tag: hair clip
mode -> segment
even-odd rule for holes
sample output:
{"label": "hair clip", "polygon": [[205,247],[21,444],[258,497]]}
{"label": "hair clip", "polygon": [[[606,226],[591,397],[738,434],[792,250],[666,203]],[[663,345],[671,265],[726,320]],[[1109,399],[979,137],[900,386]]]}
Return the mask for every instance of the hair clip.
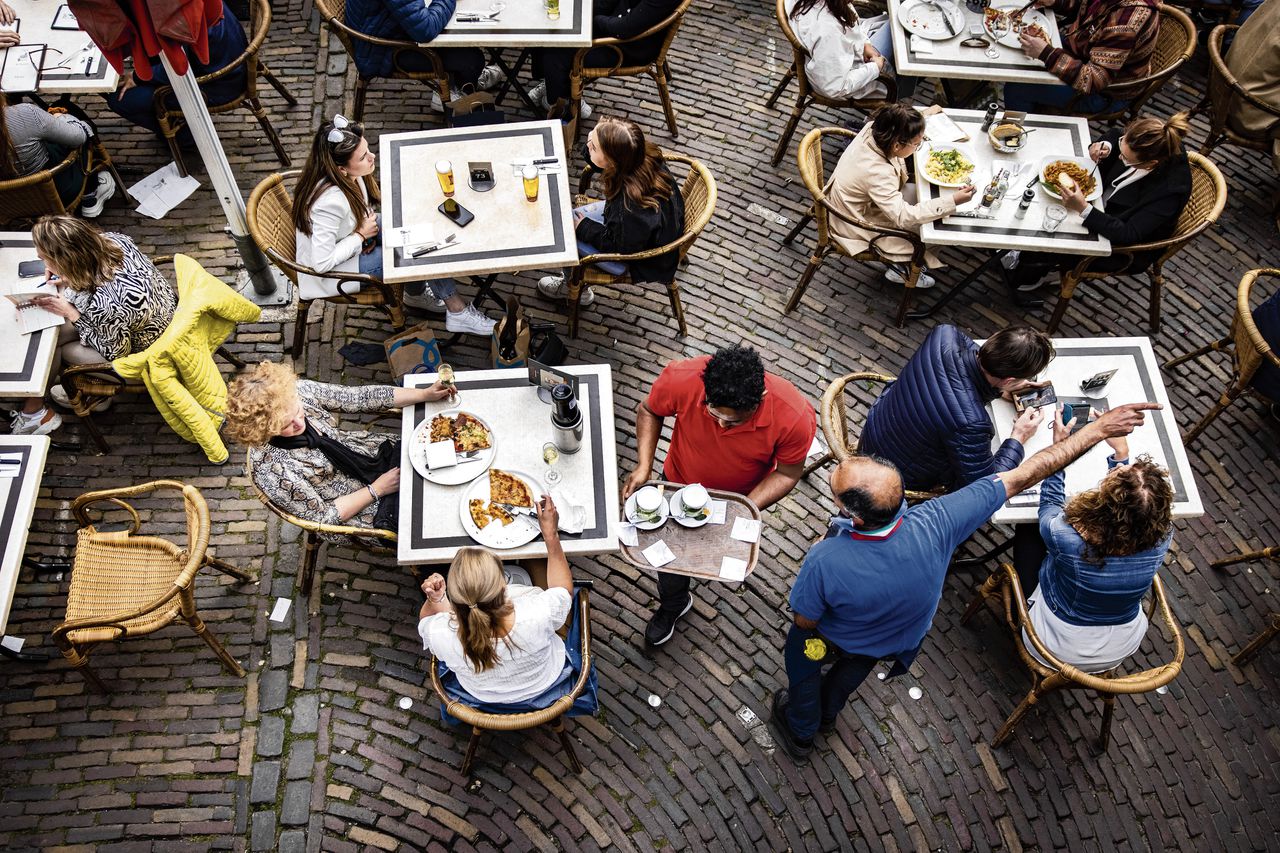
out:
{"label": "hair clip", "polygon": [[337,144],[341,142],[345,136],[346,130],[350,123],[345,117],[336,113],[331,123],[333,126],[327,136],[327,141],[331,144]]}

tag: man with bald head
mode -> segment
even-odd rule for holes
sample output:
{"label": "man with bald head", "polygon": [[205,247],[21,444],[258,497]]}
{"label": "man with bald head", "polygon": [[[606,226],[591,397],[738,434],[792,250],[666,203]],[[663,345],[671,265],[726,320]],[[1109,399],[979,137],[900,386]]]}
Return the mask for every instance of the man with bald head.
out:
{"label": "man with bald head", "polygon": [[815,733],[831,731],[848,698],[881,659],[895,661],[890,677],[904,673],[917,655],[937,609],[947,568],[954,550],[1011,497],[1064,467],[1104,439],[1128,434],[1144,420],[1143,410],[1161,408],[1157,403],[1119,405],[1073,435],[1060,429],[1061,439],[1011,470],[989,475],[947,495],[907,508],[901,474],[891,462],[869,455],[845,459],[832,474],[831,486],[838,513],[826,538],[811,547],[794,583],[789,602],[795,616],[783,650],[789,686],[773,696],[771,720],[781,746],[797,761],[807,760]]}

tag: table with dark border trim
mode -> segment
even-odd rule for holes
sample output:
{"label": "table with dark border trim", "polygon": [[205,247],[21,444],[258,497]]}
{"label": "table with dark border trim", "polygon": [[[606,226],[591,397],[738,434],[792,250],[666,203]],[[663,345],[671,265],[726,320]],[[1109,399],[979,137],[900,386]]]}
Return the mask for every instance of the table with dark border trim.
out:
{"label": "table with dark border trim", "polygon": [[[1173,518],[1199,517],[1205,512],[1150,340],[1146,337],[1119,337],[1115,338],[1054,338],[1056,356],[1040,378],[1052,381],[1058,398],[1082,397],[1080,382],[1101,371],[1120,368],[1104,390],[1106,408],[1133,402],[1157,402],[1165,408],[1147,412],[1145,421],[1128,437],[1131,460],[1145,454],[1168,469],[1174,493]],[[1068,496],[1095,487],[1107,471],[1106,460],[1112,449],[1102,442],[1066,468],[1066,492]],[[1000,398],[991,404],[995,434],[993,452],[1009,436],[1015,415],[1014,405]],[[1006,503],[990,520],[1000,523],[1035,523],[1038,517],[1038,506],[1011,506]],[[1046,407],[1046,423],[1027,444],[1026,457],[1051,444],[1052,434]]]}
{"label": "table with dark border trim", "polygon": [[[107,93],[115,91],[119,84],[119,75],[102,56],[87,34],[80,30],[51,29],[57,10],[64,4],[61,0],[6,0],[19,20],[19,33],[22,45],[44,44],[49,48],[42,65],[36,94],[62,94]],[[86,44],[93,55],[98,58],[89,74],[83,73],[83,60],[74,63],[72,67],[58,68],[67,57],[75,56]],[[4,59],[7,51],[0,49],[0,60]]]}
{"label": "table with dark border trim", "polygon": [[46,436],[24,436],[0,435],[0,455],[16,454],[21,457],[21,467],[16,478],[0,478],[0,635],[5,631],[23,559],[28,531],[30,527],[41,482],[50,441]]}
{"label": "table with dark border trim", "polygon": [[560,18],[553,22],[546,17],[543,0],[509,0],[495,22],[457,22],[457,13],[489,13],[491,0],[459,0],[453,20],[426,46],[433,47],[479,47],[484,48],[523,47],[586,47],[592,43],[593,0],[559,0]]}
{"label": "table with dark border trim", "polygon": [[[460,244],[415,258],[407,256],[403,247],[384,248],[384,278],[388,283],[539,269],[551,270],[577,264],[578,256],[572,218],[572,195],[569,189],[562,125],[557,121],[534,121],[468,128],[434,130],[384,135],[380,140],[384,242],[391,230],[429,222],[436,240],[456,233]],[[457,202],[477,216],[466,227],[458,227],[436,209],[444,200],[433,166],[438,159],[449,159],[453,165]],[[556,157],[561,165],[559,173],[542,175],[538,201],[526,202],[520,178],[513,176],[513,158]],[[468,185],[468,162],[490,162],[496,186],[482,193]]]}
{"label": "table with dark border trim", "polygon": [[[8,299],[1,299],[0,304],[0,398],[25,398],[44,394],[55,352],[58,329],[54,327],[29,335],[22,335],[18,330],[16,309]],[[17,270],[19,262],[38,259],[29,232],[2,232],[0,236],[0,280],[9,288],[17,279]]]}
{"label": "table with dark border trim", "polygon": [[[898,73],[915,77],[937,77],[944,80],[953,79],[1059,85],[1063,82],[1045,68],[1043,62],[1027,58],[1020,49],[1003,44],[997,45],[1001,55],[994,59],[987,57],[983,48],[961,47],[960,42],[968,38],[970,26],[982,24],[983,14],[969,11],[961,1],[959,5],[965,17],[965,25],[961,32],[950,38],[931,41],[933,52],[921,53],[911,49],[910,34],[898,20],[898,11],[904,0],[887,0],[894,51],[893,63]],[[1061,37],[1051,10],[1047,10],[1050,18],[1049,41],[1054,47],[1061,47]],[[1001,7],[1014,5],[1013,1],[998,3]],[[983,38],[991,39],[984,32]]]}
{"label": "table with dark border trim", "polygon": [[[619,551],[619,474],[615,442],[611,367],[607,365],[570,365],[558,369],[580,377],[579,400],[584,416],[583,446],[575,455],[562,454],[557,466],[564,479],[551,489],[588,506],[586,528],[579,534],[560,533],[566,555],[592,555]],[[461,409],[485,419],[495,434],[495,467],[526,474],[545,490],[541,477],[545,469],[540,452],[542,445],[551,440],[550,405],[540,401],[525,368],[497,370],[460,371],[455,374]],[[428,482],[415,471],[409,458],[411,438],[419,423],[438,412],[452,409],[447,404],[433,403],[405,407],[402,416],[402,479],[398,539],[398,561],[403,564],[450,562],[460,547],[479,545],[462,528],[459,505],[470,485],[444,486]],[[546,557],[546,547],[540,535],[524,546],[497,552],[505,559]],[[406,375],[405,387],[421,387],[434,383],[435,374]]]}

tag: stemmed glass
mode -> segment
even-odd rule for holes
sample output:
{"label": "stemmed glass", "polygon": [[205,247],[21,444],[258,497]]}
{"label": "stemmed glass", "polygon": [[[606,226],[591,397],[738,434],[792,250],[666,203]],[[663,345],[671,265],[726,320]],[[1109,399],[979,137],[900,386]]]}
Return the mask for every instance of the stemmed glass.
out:
{"label": "stemmed glass", "polygon": [[993,39],[992,43],[985,52],[986,56],[993,59],[998,58],[1001,54],[998,45],[999,41],[1010,32],[1011,27],[1011,23],[1007,14],[1001,14],[989,23],[989,32]]}
{"label": "stemmed glass", "polygon": [[[437,373],[438,381],[444,386],[451,389],[455,388],[455,382],[454,371],[451,365],[444,363],[438,364]],[[456,403],[459,399],[455,391],[454,402]]]}
{"label": "stemmed glass", "polygon": [[547,442],[542,447],[542,456],[544,463],[548,466],[543,477],[544,481],[549,485],[553,485],[557,483],[561,480],[562,476],[554,467],[558,461],[559,457],[559,451],[555,444],[551,442]]}

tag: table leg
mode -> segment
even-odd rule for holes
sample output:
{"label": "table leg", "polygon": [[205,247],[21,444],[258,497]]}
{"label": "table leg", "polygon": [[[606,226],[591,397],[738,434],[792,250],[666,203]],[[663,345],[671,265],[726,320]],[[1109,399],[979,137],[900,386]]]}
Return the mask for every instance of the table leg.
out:
{"label": "table leg", "polygon": [[912,320],[928,318],[933,316],[943,307],[955,299],[958,295],[969,287],[994,264],[998,263],[1008,250],[996,250],[977,268],[950,289],[931,306],[925,309],[917,309],[907,313],[907,318]]}
{"label": "table leg", "polygon": [[530,48],[522,48],[518,55],[514,66],[508,66],[504,59],[500,48],[491,48],[488,52],[491,60],[502,69],[506,78],[495,95],[495,104],[500,105],[509,90],[514,89],[516,93],[536,117],[541,115],[546,111],[533,102],[527,91],[519,82],[518,75],[531,56]]}
{"label": "table leg", "polygon": [[71,571],[72,566],[69,562],[24,554],[22,558],[22,566],[31,570],[36,574],[61,574]]}
{"label": "table leg", "polygon": [[0,656],[16,661],[29,662],[41,662],[46,663],[53,660],[53,656],[48,654],[37,654],[29,652],[15,651],[4,646],[0,646]]}

